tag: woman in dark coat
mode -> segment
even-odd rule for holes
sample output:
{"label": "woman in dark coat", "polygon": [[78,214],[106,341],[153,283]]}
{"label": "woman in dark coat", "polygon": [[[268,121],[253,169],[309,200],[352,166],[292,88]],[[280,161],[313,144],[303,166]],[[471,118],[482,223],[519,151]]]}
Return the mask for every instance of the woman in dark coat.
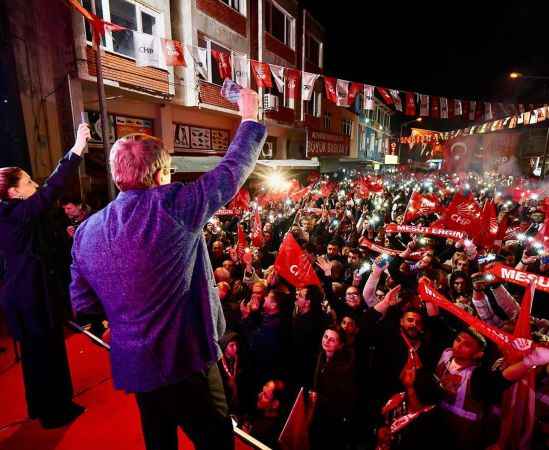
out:
{"label": "woman in dark coat", "polygon": [[355,405],[355,400],[357,396],[357,390],[355,380],[355,365],[354,354],[345,345],[345,336],[341,329],[334,327],[329,327],[325,332],[322,338],[322,350],[319,355],[314,380],[312,396],[315,404],[315,408],[309,431],[311,449],[345,449],[352,437],[351,421]]}
{"label": "woman in dark coat", "polygon": [[64,340],[61,307],[55,303],[62,300],[55,297],[48,288],[49,267],[45,264],[47,260],[42,221],[46,212],[63,193],[67,184],[76,173],[90,132],[87,124],[81,124],[78,130],[76,142],[40,189],[26,172],[16,167],[0,168],[0,252],[6,260],[5,282],[0,291],[0,304],[4,308],[11,333],[20,345],[28,413],[31,418],[38,418],[46,429],[65,425],[82,413],[83,408],[72,402],[72,387]]}

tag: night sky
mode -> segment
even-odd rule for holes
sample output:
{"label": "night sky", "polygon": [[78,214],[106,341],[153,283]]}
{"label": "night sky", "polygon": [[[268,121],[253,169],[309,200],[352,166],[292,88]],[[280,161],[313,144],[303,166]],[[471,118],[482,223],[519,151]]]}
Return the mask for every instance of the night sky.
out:
{"label": "night sky", "polygon": [[460,2],[442,2],[435,7],[413,2],[403,5],[394,2],[338,1],[305,0],[303,4],[326,29],[325,73],[340,78],[393,88],[446,97],[486,101],[531,102],[542,103],[549,102],[549,78],[546,82],[548,94],[544,95],[544,81],[510,80],[507,75],[514,70],[525,74],[549,76],[549,31],[542,2],[514,2],[517,6],[505,6],[501,3],[478,0],[474,3]]}

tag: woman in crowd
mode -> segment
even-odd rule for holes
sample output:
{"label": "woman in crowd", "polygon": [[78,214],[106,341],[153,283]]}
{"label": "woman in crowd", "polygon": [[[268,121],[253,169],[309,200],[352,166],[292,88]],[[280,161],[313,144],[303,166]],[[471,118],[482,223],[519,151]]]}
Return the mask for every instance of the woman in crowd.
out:
{"label": "woman in crowd", "polygon": [[83,408],[72,402],[73,393],[64,340],[61,299],[54,294],[48,264],[46,241],[43,224],[44,215],[65,192],[71,179],[77,172],[90,132],[87,124],[81,124],[78,129],[76,141],[54,171],[40,188],[23,169],[14,167],[0,168],[0,252],[4,254],[6,262],[6,279],[1,293],[1,303],[5,310],[11,332],[20,345],[28,413],[31,418],[38,418],[45,428],[63,427],[83,412]]}

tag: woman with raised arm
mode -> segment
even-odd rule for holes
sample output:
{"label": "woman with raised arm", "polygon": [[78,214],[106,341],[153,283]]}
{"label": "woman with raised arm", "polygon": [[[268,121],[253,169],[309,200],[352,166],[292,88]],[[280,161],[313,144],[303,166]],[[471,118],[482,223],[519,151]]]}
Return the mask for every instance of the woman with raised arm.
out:
{"label": "woman with raised arm", "polygon": [[58,312],[63,309],[54,304],[62,299],[54,297],[48,286],[49,269],[47,262],[43,222],[45,214],[63,194],[70,180],[77,172],[90,132],[87,124],[80,124],[75,144],[40,188],[23,169],[15,167],[0,168],[0,251],[6,262],[5,282],[0,291],[0,304],[5,311],[10,331],[20,345],[22,368],[29,417],[40,419],[43,428],[54,428],[66,425],[83,412],[83,408],[72,402],[73,393],[64,340],[63,322]]}

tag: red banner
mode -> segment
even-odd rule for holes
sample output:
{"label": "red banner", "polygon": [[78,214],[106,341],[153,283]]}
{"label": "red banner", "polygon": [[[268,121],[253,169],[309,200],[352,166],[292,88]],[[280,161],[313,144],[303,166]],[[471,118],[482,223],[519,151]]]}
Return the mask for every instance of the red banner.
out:
{"label": "red banner", "polygon": [[537,289],[547,292],[549,292],[549,277],[527,272],[524,272],[502,264],[500,263],[494,263],[484,272],[492,275],[504,282],[508,282],[525,287],[529,286],[531,283],[535,283]]}
{"label": "red banner", "polygon": [[226,208],[222,208],[224,209],[219,209],[215,214],[216,216],[229,215],[240,215],[240,210],[235,208],[228,209]]}
{"label": "red banner", "polygon": [[165,39],[161,39],[162,49],[165,59],[166,65],[171,66],[186,66],[184,55],[184,48],[181,42],[174,40]]}
{"label": "red banner", "polygon": [[307,141],[306,145],[308,157],[313,156],[338,155],[347,156],[350,152],[350,138],[349,136],[312,130],[307,129]]}
{"label": "red banner", "polygon": [[288,106],[293,109],[295,108],[295,102],[297,101],[299,89],[301,88],[299,81],[300,81],[301,72],[298,70],[286,68],[285,73],[286,94],[288,102]]}
{"label": "red banner", "polygon": [[439,228],[437,228],[418,226],[400,225],[394,224],[389,224],[385,227],[385,231],[389,233],[400,233],[421,234],[454,239],[464,239],[467,235],[461,231],[450,230]]}
{"label": "red banner", "polygon": [[328,77],[324,76],[324,79],[326,94],[327,99],[332,102],[335,103],[337,102],[336,81],[336,79],[332,77]]}
{"label": "red banner", "polygon": [[253,74],[258,88],[272,88],[272,81],[270,69],[269,68],[269,64],[253,60],[250,60],[251,65]]}
{"label": "red banner", "polygon": [[405,110],[405,114],[409,116],[415,116],[416,114],[416,109],[414,96],[416,95],[414,93],[406,92],[405,95],[405,101],[406,105]]}
{"label": "red banner", "polygon": [[364,237],[359,240],[359,246],[368,248],[368,249],[381,254],[387,254],[391,256],[400,256],[401,252],[400,251],[388,248],[378,245]]}
{"label": "red banner", "polygon": [[388,94],[387,90],[381,87],[375,87],[388,105],[392,105],[393,104],[393,100],[389,93]]}
{"label": "red banner", "polygon": [[212,50],[211,53],[215,59],[218,65],[219,73],[221,79],[232,78],[232,72],[230,58],[230,54],[225,52],[216,50]]}
{"label": "red banner", "polygon": [[431,282],[427,277],[423,277],[419,280],[418,289],[419,295],[424,302],[430,302],[444,309],[457,317],[488,339],[495,343],[503,352],[513,352],[513,347],[511,346],[512,336],[505,332],[489,325],[468,313],[447,299],[435,289]]}

